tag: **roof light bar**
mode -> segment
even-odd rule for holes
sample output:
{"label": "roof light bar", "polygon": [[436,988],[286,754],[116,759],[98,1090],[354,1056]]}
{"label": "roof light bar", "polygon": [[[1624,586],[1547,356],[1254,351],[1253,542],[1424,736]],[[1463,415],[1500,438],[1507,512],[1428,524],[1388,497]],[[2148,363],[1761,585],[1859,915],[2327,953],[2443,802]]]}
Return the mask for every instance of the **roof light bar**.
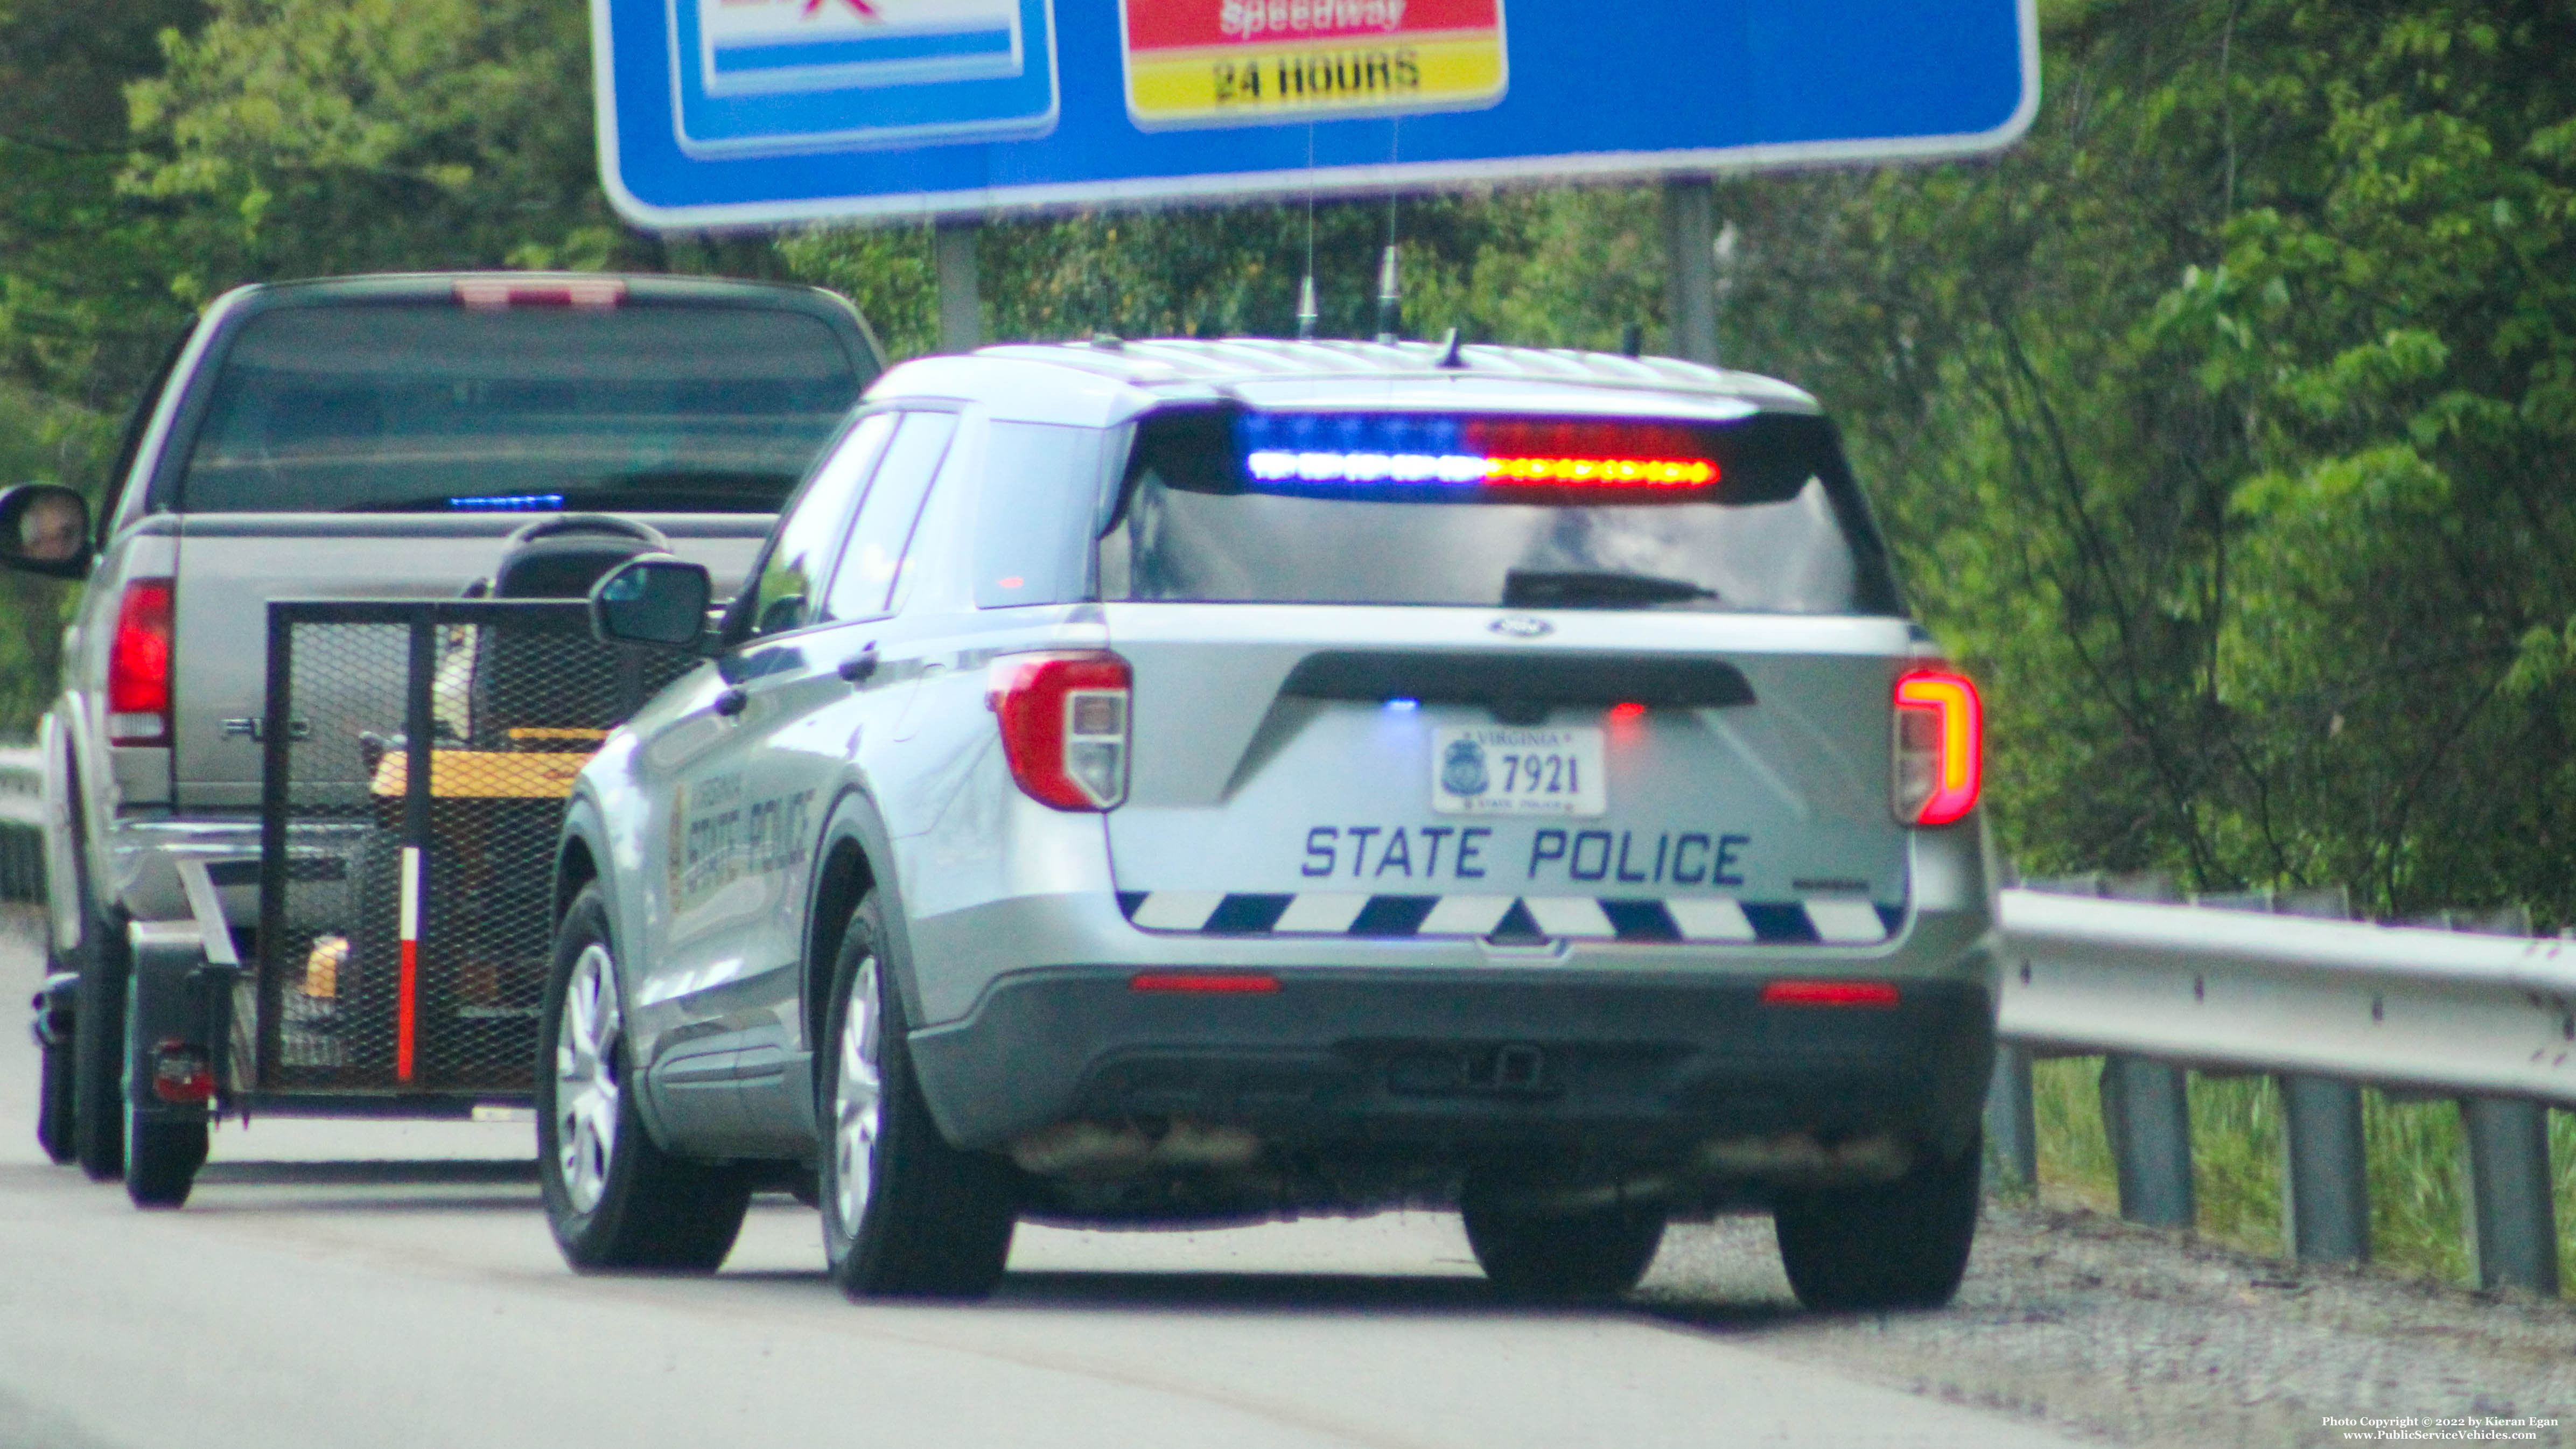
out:
{"label": "roof light bar", "polygon": [[1526,484],[1625,487],[1703,487],[1718,479],[1718,467],[1705,459],[1536,457],[1441,454],[1259,450],[1247,455],[1246,468],[1259,481],[1440,483],[1445,484]]}
{"label": "roof light bar", "polygon": [[1722,472],[1703,426],[1643,420],[1395,413],[1253,413],[1240,414],[1235,426],[1245,471],[1254,486],[1299,493],[1308,485],[1393,485],[1406,489],[1456,489],[1462,498],[1477,488],[1650,490],[1673,495],[1718,484]]}

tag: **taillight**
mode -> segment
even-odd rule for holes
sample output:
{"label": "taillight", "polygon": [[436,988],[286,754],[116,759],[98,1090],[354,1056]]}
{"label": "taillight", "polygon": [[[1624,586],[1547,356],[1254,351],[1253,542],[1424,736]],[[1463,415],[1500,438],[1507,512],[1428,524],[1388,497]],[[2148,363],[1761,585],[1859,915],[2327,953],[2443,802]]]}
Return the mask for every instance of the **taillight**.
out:
{"label": "taillight", "polygon": [[1895,685],[1893,807],[1900,823],[1921,826],[1943,826],[1963,818],[1976,804],[1981,788],[1983,737],[1982,705],[1974,684],[1958,673],[1936,669],[1902,675]]}
{"label": "taillight", "polygon": [[167,745],[170,733],[170,682],[173,609],[173,581],[164,577],[130,580],[122,596],[109,660],[107,729],[111,744],[133,746]]}
{"label": "taillight", "polygon": [[534,281],[497,276],[460,279],[454,283],[453,294],[458,302],[472,311],[496,311],[530,307],[600,309],[619,307],[628,297],[625,281],[613,278],[577,278]]}
{"label": "taillight", "polygon": [[1129,982],[1131,991],[1144,993],[1221,994],[1275,994],[1281,989],[1277,976],[1267,973],[1231,971],[1150,971],[1134,974]]}
{"label": "taillight", "polygon": [[155,1095],[164,1101],[176,1104],[199,1103],[211,1100],[215,1094],[215,1081],[208,1053],[177,1038],[166,1038],[159,1043],[154,1054],[152,1085]]}
{"label": "taillight", "polygon": [[1878,981],[1817,980],[1773,980],[1764,985],[1760,998],[1764,1005],[1784,1005],[1887,1008],[1899,1005],[1899,989],[1894,983]]}
{"label": "taillight", "polygon": [[1126,791],[1131,673],[1126,660],[1104,650],[1005,656],[990,665],[988,703],[998,718],[1006,756],[1017,783],[1031,797],[1061,811],[1104,811],[1119,805]]}

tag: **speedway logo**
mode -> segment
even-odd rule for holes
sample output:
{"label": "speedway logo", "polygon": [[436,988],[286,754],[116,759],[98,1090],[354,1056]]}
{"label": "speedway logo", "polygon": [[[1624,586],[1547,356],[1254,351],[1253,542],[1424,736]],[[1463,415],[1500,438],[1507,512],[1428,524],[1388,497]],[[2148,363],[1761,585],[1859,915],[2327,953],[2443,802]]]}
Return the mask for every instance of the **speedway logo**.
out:
{"label": "speedway logo", "polygon": [[1218,27],[1224,35],[1247,38],[1269,33],[1290,33],[1302,39],[1353,31],[1394,31],[1401,28],[1408,0],[1223,0]]}

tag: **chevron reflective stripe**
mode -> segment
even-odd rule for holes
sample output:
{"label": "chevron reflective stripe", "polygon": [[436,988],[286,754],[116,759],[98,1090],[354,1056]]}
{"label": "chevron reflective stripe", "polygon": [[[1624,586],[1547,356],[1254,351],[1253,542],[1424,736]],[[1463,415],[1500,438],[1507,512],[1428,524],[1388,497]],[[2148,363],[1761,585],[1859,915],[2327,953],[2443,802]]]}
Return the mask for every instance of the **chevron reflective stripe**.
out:
{"label": "chevron reflective stripe", "polygon": [[1200,931],[1228,897],[1221,892],[1156,892],[1145,896],[1129,914],[1132,923],[1147,929]]}
{"label": "chevron reflective stripe", "polygon": [[1197,891],[1120,892],[1121,911],[1137,927],[1158,931],[1240,936],[1473,937],[1706,943],[1868,945],[1887,940],[1903,917],[1903,907],[1847,898],[1768,902],[1715,898],[1636,899],[1608,897],[1406,896],[1329,893],[1264,894]]}
{"label": "chevron reflective stripe", "polygon": [[1289,899],[1289,903],[1269,929],[1275,932],[1337,934],[1345,933],[1371,899],[1366,894],[1302,893]]}
{"label": "chevron reflective stripe", "polygon": [[1524,898],[1524,903],[1538,928],[1538,934],[1550,937],[1616,939],[1619,933],[1604,910],[1600,899],[1591,897]]}
{"label": "chevron reflective stripe", "polygon": [[1751,942],[1760,938],[1740,905],[1735,899],[1678,899],[1666,901],[1664,906],[1685,939],[1695,940]]}

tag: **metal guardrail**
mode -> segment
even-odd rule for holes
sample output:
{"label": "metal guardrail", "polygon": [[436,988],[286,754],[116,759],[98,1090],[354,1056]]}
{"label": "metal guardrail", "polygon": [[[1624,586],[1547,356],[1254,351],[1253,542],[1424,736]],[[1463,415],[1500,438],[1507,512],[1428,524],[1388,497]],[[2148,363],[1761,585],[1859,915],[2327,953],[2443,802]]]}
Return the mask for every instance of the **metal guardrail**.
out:
{"label": "metal guardrail", "polygon": [[2368,1219],[2360,1092],[2365,1084],[2404,1098],[2458,1098],[2469,1145],[2470,1229],[2480,1285],[2558,1292],[2557,1242],[2546,1121],[2548,1105],[2576,1106],[2576,940],[2495,935],[2313,918],[2341,914],[2340,900],[2240,898],[2190,905],[2070,894],[2064,888],[2000,892],[2005,952],[2000,1055],[1988,1126],[2002,1170],[2028,1183],[2037,1176],[2029,1065],[2038,1057],[2103,1055],[2102,1099],[2125,1217],[2168,1226],[2190,1226],[2194,1217],[2186,1072],[2277,1077],[2285,1122],[2285,1225],[2293,1253],[2310,1261],[2367,1258]]}
{"label": "metal guardrail", "polygon": [[2576,1106],[2576,940],[2497,936],[2009,890],[2002,892],[2002,919],[2013,957],[2002,1004],[2004,1034],[2043,1051],[2132,1054],[2195,1067],[2317,1074],[2397,1089],[2523,1097]]}
{"label": "metal guardrail", "polygon": [[43,787],[41,755],[32,747],[0,747],[0,901],[38,901],[44,897]]}

